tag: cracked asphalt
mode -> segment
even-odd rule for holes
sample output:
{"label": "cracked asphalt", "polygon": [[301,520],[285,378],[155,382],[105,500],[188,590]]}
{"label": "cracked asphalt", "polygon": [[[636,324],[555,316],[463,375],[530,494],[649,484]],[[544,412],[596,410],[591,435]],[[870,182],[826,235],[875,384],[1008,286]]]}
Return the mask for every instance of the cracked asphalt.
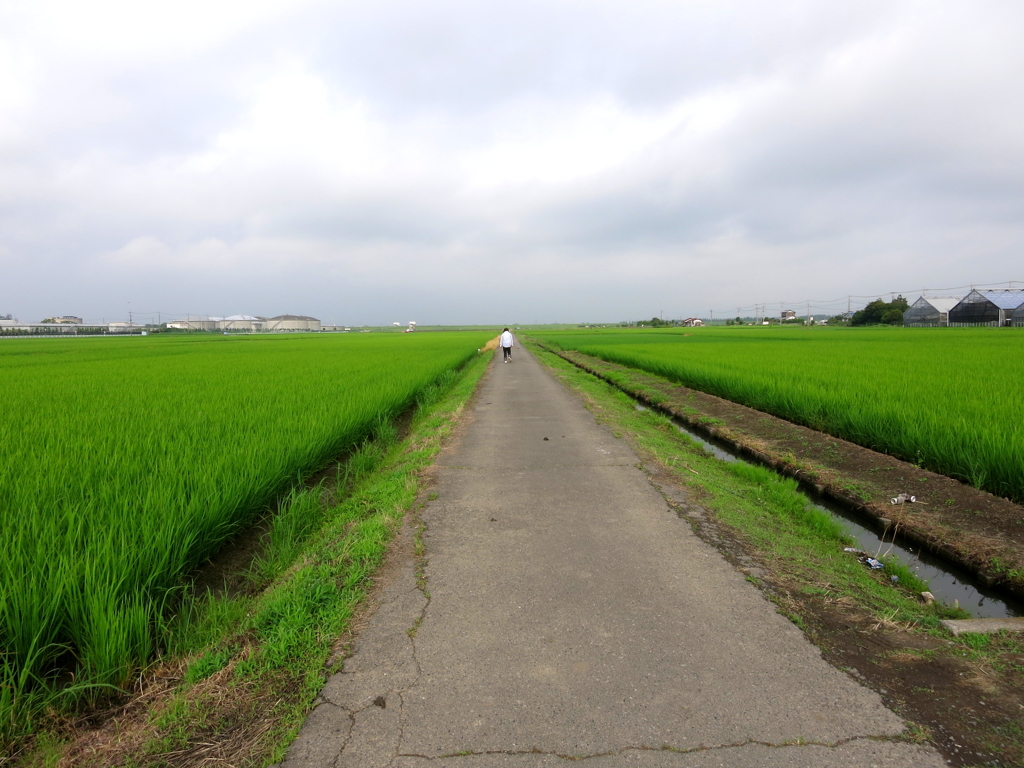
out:
{"label": "cracked asphalt", "polygon": [[425,553],[421,561],[412,554],[416,520],[406,522],[376,591],[374,604],[341,672],[332,676],[283,764],[284,768],[462,766],[559,766],[574,760],[597,766],[703,767],[790,766],[945,766],[933,749],[896,740],[905,725],[874,693],[824,661],[815,647],[713,548],[698,539],[640,467],[640,460],[625,442],[614,437],[529,354],[517,346],[511,365],[495,360],[457,437],[433,467],[433,495],[420,512]]}

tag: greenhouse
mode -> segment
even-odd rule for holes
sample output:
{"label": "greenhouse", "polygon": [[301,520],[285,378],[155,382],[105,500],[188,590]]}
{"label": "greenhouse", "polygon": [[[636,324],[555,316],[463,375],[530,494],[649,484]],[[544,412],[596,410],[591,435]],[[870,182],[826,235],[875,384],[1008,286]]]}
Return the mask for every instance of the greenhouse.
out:
{"label": "greenhouse", "polygon": [[1002,290],[973,290],[948,312],[948,326],[1004,326],[1017,324],[1018,318],[1024,321],[1024,289],[1006,289]]}
{"label": "greenhouse", "polygon": [[948,325],[948,316],[951,309],[961,301],[960,297],[937,297],[927,298],[922,296],[909,307],[903,314],[903,325],[909,327],[925,327],[944,326]]}

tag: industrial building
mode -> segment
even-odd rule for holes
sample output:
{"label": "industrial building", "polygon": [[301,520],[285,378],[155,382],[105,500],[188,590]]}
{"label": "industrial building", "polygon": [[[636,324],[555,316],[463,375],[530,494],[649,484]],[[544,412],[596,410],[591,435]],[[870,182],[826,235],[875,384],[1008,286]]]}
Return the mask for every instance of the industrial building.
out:
{"label": "industrial building", "polygon": [[77,324],[81,325],[83,322],[82,318],[75,316],[66,315],[64,316],[55,316],[47,318],[40,322],[47,324]]}
{"label": "industrial building", "polygon": [[269,331],[321,331],[321,321],[313,317],[285,314],[268,319],[265,324],[265,329]]}
{"label": "industrial building", "polygon": [[909,327],[932,327],[947,326],[949,321],[948,315],[951,309],[961,301],[961,297],[933,297],[927,298],[922,296],[909,307],[903,314],[903,325]]}
{"label": "industrial building", "polygon": [[217,323],[217,330],[250,331],[258,331],[263,330],[267,319],[262,317],[247,315],[233,315],[220,319]]}
{"label": "industrial building", "polygon": [[25,335],[42,336],[65,336],[122,334],[126,335],[145,334],[144,326],[123,322],[116,322],[93,324],[65,322],[24,323],[17,321],[0,320],[0,336],[21,336]]}
{"label": "industrial building", "polygon": [[196,331],[211,331],[218,330],[218,323],[224,319],[220,317],[192,315],[188,315],[184,318],[171,321],[166,324],[166,327],[172,329]]}
{"label": "industrial building", "polygon": [[167,328],[196,331],[273,332],[296,331],[321,331],[321,321],[313,317],[287,314],[269,318],[240,314],[225,317],[215,316],[199,316],[189,315],[184,318],[167,323]]}
{"label": "industrial building", "polygon": [[1018,318],[1024,323],[1024,289],[1003,289],[1001,290],[973,290],[948,311],[948,326],[1008,326],[1017,324]]}

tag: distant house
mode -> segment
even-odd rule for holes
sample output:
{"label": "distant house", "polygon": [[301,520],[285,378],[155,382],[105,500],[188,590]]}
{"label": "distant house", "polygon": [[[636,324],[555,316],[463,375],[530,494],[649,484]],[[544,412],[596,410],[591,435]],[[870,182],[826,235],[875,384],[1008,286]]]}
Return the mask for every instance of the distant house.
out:
{"label": "distant house", "polygon": [[1024,310],[1024,289],[1005,289],[1001,290],[973,290],[948,311],[948,326],[999,326],[1014,325],[1019,317],[1024,321],[1024,312],[1018,314],[1018,310]]}
{"label": "distant house", "polygon": [[700,319],[696,318],[685,318],[681,324],[686,327],[700,327],[704,326],[704,322]]}
{"label": "distant house", "polygon": [[909,307],[903,314],[903,325],[907,327],[922,327],[947,326],[949,321],[949,311],[961,301],[961,297],[937,297],[927,298],[922,296]]}
{"label": "distant house", "polygon": [[780,318],[782,321],[796,319],[797,315],[796,310],[783,310],[781,313]]}

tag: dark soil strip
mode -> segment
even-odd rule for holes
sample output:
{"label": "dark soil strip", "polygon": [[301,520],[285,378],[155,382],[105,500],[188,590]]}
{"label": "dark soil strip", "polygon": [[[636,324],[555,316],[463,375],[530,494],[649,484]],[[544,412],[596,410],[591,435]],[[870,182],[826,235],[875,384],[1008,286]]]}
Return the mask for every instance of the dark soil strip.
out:
{"label": "dark soil strip", "polygon": [[[1019,600],[1024,598],[1024,507],[895,458],[706,393],[684,387],[657,376],[578,353],[548,349],[565,360],[627,392],[650,407],[678,419],[745,456],[810,486],[817,493],[896,532],[898,538],[924,549],[975,575],[981,584]],[[916,503],[890,503],[901,494],[917,498]]]}

